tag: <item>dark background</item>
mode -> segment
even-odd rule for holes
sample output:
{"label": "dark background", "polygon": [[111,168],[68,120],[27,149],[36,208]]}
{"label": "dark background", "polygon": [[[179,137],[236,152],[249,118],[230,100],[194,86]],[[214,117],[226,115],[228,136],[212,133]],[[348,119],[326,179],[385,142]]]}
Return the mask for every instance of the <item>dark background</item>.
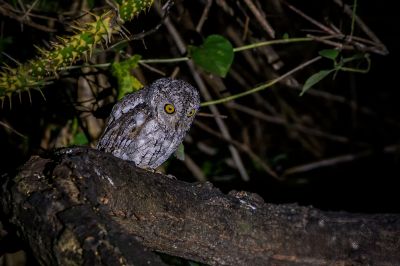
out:
{"label": "dark background", "polygon": [[[384,152],[384,147],[400,145],[399,96],[398,82],[399,72],[399,42],[398,13],[393,1],[358,1],[358,15],[386,46],[390,53],[386,56],[371,54],[372,64],[369,74],[359,74],[340,72],[334,80],[331,76],[316,85],[313,90],[325,92],[332,97],[328,99],[307,93],[300,98],[298,90],[279,84],[256,95],[242,98],[235,102],[270,115],[280,115],[309,127],[349,138],[348,143],[339,143],[293,131],[289,127],[266,122],[222,105],[217,106],[226,117],[225,121],[234,140],[246,144],[278,173],[295,166],[344,155],[356,155],[367,150],[367,156],[289,176],[279,181],[262,171],[252,159],[241,151],[241,155],[251,179],[248,183],[242,181],[236,169],[229,164],[230,154],[225,142],[194,125],[190,132],[190,141],[185,143],[185,151],[203,171],[209,180],[222,190],[245,190],[258,193],[268,202],[281,203],[296,202],[302,205],[312,205],[325,210],[340,210],[376,213],[400,211],[398,186],[400,151]],[[56,139],[62,134],[74,134],[69,131],[61,131],[75,118],[82,119],[82,114],[93,115],[100,119],[106,118],[114,99],[116,84],[108,70],[98,70],[110,78],[107,100],[99,96],[89,110],[82,112],[77,101],[77,79],[84,74],[79,70],[69,72],[53,84],[42,89],[45,100],[37,90],[32,90],[32,104],[27,93],[23,93],[20,101],[18,95],[12,96],[12,108],[6,100],[0,112],[0,119],[25,137],[22,137],[0,124],[0,172],[14,174],[17,168],[32,155],[41,154],[58,146]],[[243,2],[228,3],[234,12],[233,16],[226,13],[214,2],[202,31],[198,33],[193,30],[193,23],[197,23],[204,7],[204,1],[178,1],[171,11],[171,20],[187,43],[198,45],[209,34],[220,34],[229,39],[228,28],[242,36],[243,28],[239,22],[249,16],[251,37],[244,40],[245,44],[269,39]],[[68,15],[61,15],[71,9],[71,1],[47,1],[42,2],[33,12],[59,19],[52,26],[58,33],[50,34],[27,26],[5,16],[0,16],[1,32],[1,50],[21,63],[35,56],[34,44],[42,47],[58,35],[69,34],[68,25],[73,19],[79,17],[79,11]],[[243,87],[230,73],[223,81],[229,94],[234,94],[254,87],[318,55],[318,51],[332,47],[316,42],[273,46],[285,66],[276,72],[256,49],[249,52],[260,68],[254,72],[241,53],[237,53],[232,67],[243,79],[247,85]],[[304,37],[314,26],[281,4],[281,10],[275,6],[281,1],[267,1],[259,5],[280,38],[286,33],[291,37]],[[132,53],[141,54],[143,58],[168,58],[181,56],[166,28],[162,26],[157,32],[145,38],[145,47],[141,41],[132,41],[123,50]],[[351,21],[333,1],[312,0],[308,1],[288,1],[294,6],[325,25],[332,23],[348,34]],[[139,16],[135,22],[126,25],[132,33],[153,28],[161,19],[152,8],[146,15]],[[197,180],[183,162],[173,159],[167,163],[166,171],[181,179],[193,182]],[[323,60],[295,74],[294,78],[302,84],[311,75],[332,65],[329,60]],[[180,67],[179,77],[196,85],[185,63],[154,66],[170,75],[176,66]],[[141,67],[139,79],[146,84],[161,76]],[[95,54],[94,62],[113,62],[117,57],[115,52]],[[216,149],[216,154],[212,156],[205,154],[197,147],[200,142]],[[214,118],[196,117],[198,121],[218,131]],[[95,144],[97,136],[91,136],[83,123],[79,123],[91,144]],[[349,106],[350,101],[371,111],[368,115]],[[0,60],[11,66],[16,66],[6,55],[1,55]],[[345,99],[345,104],[332,100],[336,95]],[[209,86],[215,99],[219,98],[218,92]],[[357,26],[354,35],[365,37]],[[95,0],[94,6],[99,7],[105,4]],[[271,113],[265,104],[275,109],[277,113]],[[342,54],[349,57],[354,51],[349,51]],[[209,108],[202,108],[201,112],[210,113]],[[351,6],[354,1],[344,1]]]}

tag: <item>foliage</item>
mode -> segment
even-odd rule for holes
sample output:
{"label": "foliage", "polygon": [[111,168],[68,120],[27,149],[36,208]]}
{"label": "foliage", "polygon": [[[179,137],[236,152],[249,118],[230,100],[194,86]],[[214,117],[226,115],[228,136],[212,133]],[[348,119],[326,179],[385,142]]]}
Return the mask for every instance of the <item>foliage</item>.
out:
{"label": "foliage", "polygon": [[232,45],[227,39],[222,36],[218,35],[211,35],[207,37],[202,45],[198,47],[194,46],[189,46],[189,52],[194,62],[205,70],[222,77],[225,77],[229,70],[234,58],[234,53]]}
{"label": "foliage", "polygon": [[81,131],[79,127],[77,118],[76,117],[73,121],[72,126],[72,140],[70,144],[71,145],[86,145],[89,143],[88,139],[85,134],[85,133]]}
{"label": "foliage", "polygon": [[141,57],[140,55],[135,55],[122,62],[114,62],[112,65],[112,75],[116,77],[118,81],[118,89],[119,87],[118,99],[120,99],[125,95],[132,92],[137,91],[144,86],[131,74],[132,69],[136,68]]}
{"label": "foliage", "polygon": [[[328,76],[332,73],[336,73],[339,71],[355,72],[362,73],[369,73],[371,63],[369,58],[369,54],[357,53],[347,58],[341,57],[337,60],[339,54],[339,50],[327,49],[319,52],[320,56],[328,59],[333,61],[333,68],[326,70],[322,70],[314,74],[307,79],[304,84],[300,95],[302,95],[308,90],[315,85]],[[367,63],[367,67],[363,69],[358,67],[354,68],[350,68],[345,66],[347,64],[354,61],[359,61],[364,59]]]}

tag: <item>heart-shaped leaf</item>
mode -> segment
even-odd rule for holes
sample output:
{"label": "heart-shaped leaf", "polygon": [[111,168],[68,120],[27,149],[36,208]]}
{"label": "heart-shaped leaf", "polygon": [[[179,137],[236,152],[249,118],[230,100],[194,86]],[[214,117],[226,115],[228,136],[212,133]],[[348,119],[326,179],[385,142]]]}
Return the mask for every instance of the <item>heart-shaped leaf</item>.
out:
{"label": "heart-shaped leaf", "polygon": [[227,39],[222,36],[218,35],[211,35],[206,38],[204,43],[198,47],[194,46],[189,46],[189,52],[191,57],[196,64],[201,67],[205,70],[212,73],[220,76],[225,77],[230,68],[233,61],[234,55],[233,46]]}

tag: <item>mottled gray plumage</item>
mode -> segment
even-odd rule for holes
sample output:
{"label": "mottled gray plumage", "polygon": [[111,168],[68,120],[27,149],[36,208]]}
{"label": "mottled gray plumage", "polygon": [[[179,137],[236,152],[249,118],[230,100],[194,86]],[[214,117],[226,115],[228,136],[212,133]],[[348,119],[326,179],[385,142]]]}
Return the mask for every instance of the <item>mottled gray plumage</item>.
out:
{"label": "mottled gray plumage", "polygon": [[176,80],[168,78],[160,78],[150,85],[137,92],[127,95],[118,102],[113,108],[105,130],[97,146],[98,149],[111,153],[115,156],[123,159],[135,162],[136,165],[142,168],[149,168],[154,169],[163,163],[178,147],[192,123],[200,103],[198,91],[189,84],[181,80]]}

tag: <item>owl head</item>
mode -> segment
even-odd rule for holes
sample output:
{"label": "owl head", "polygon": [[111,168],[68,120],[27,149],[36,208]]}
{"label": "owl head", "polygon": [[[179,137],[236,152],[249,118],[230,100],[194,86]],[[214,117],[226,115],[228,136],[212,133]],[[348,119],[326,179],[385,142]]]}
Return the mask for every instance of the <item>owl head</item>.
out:
{"label": "owl head", "polygon": [[176,80],[169,78],[162,78],[157,80],[148,87],[149,89],[147,98],[150,104],[153,115],[161,126],[166,130],[172,130],[186,131],[189,129],[198,110],[200,105],[200,100],[198,90],[186,82],[181,80]]}

